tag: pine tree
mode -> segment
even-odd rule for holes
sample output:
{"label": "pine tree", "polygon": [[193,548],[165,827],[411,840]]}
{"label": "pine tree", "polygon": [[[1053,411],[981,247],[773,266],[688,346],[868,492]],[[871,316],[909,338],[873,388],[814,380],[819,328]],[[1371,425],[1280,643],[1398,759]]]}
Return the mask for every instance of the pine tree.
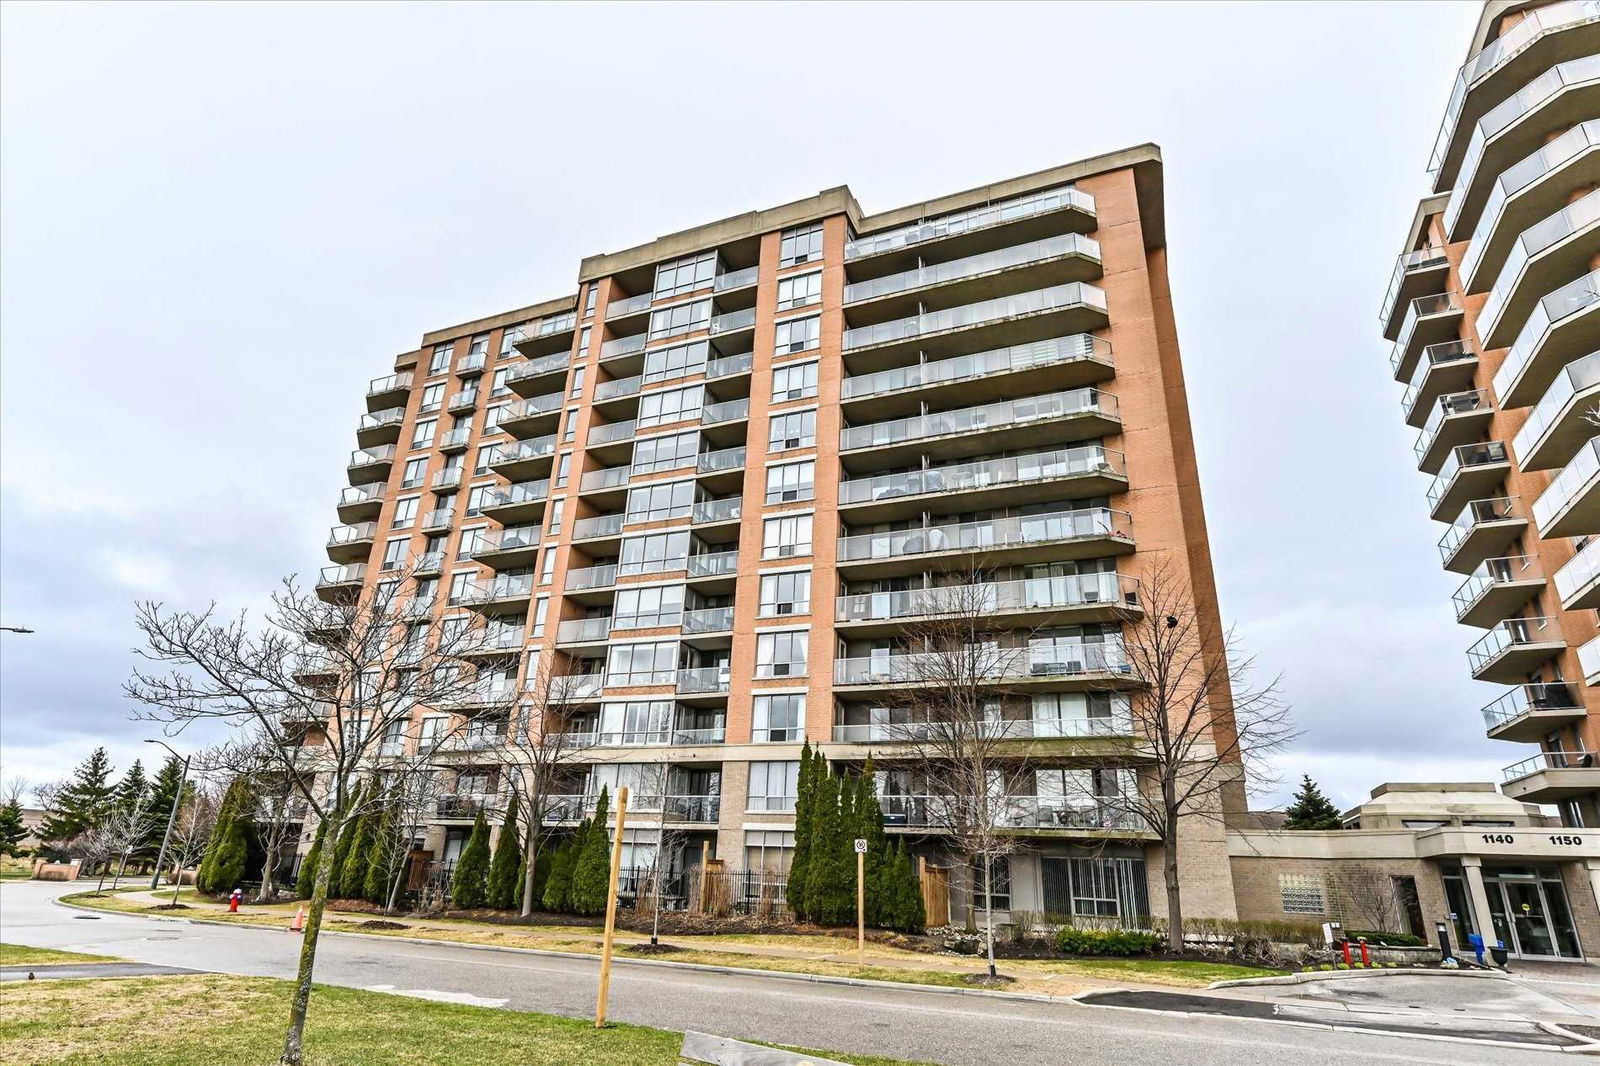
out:
{"label": "pine tree", "polygon": [[518,803],[516,795],[511,796],[495,848],[488,878],[487,904],[492,908],[507,909],[520,905],[520,890],[523,883],[521,875],[523,866],[518,825]]}
{"label": "pine tree", "polygon": [[578,843],[587,837],[588,823],[584,822],[579,827],[576,836],[556,847],[549,859],[550,868],[541,898],[544,908],[551,913],[568,913],[571,903],[571,889],[572,875]]}
{"label": "pine tree", "polygon": [[0,806],[0,853],[11,855],[17,854],[21,842],[29,835],[29,831],[23,823],[20,804],[13,799]]}
{"label": "pine tree", "polygon": [[594,915],[605,912],[609,887],[610,841],[608,826],[608,789],[602,785],[595,814],[575,861],[570,892],[571,910],[580,915]]}
{"label": "pine tree", "polygon": [[385,798],[382,810],[377,819],[367,858],[365,880],[361,897],[379,905],[387,905],[392,882],[397,869],[405,860],[404,850],[399,838],[400,797],[397,790]]}
{"label": "pine tree", "polygon": [[150,790],[150,784],[140,760],[136,759],[116,787],[116,805],[123,810],[132,810],[145,800]]}
{"label": "pine tree", "polygon": [[807,904],[811,920],[820,924],[839,924],[846,912],[845,897],[849,895],[853,909],[853,895],[848,884],[845,865],[848,860],[850,878],[853,879],[853,846],[843,837],[847,829],[841,818],[839,780],[824,764],[818,771],[814,801],[812,853],[809,860],[807,879]]}
{"label": "pine tree", "polygon": [[490,860],[489,839],[489,830],[481,808],[475,819],[469,839],[456,863],[452,883],[452,899],[457,909],[472,909],[484,906],[486,898],[488,873]]}
{"label": "pine tree", "polygon": [[185,792],[192,792],[192,787],[183,786],[183,764],[177,757],[169,755],[154,777],[150,787],[150,809],[155,815],[150,835],[146,843],[147,850],[158,850],[165,832],[167,819],[172,809],[181,786]]}
{"label": "pine tree", "polygon": [[302,899],[309,899],[313,893],[318,866],[321,861],[328,824],[328,820],[324,819],[318,825],[311,847],[302,861],[297,877],[295,889],[297,896]]}
{"label": "pine tree", "polygon": [[1340,829],[1342,825],[1339,812],[1308,775],[1303,775],[1302,783],[1285,812],[1287,817],[1282,828],[1288,830],[1329,830]]}
{"label": "pine tree", "polygon": [[115,790],[109,780],[113,770],[105,749],[101,747],[96,749],[87,760],[76,769],[72,778],[58,793],[39,830],[40,839],[64,846],[86,831],[102,823],[111,810],[115,800]]}
{"label": "pine tree", "polygon": [[795,841],[786,886],[787,905],[798,918],[808,915],[808,877],[812,843],[815,787],[815,760],[808,740],[803,744],[798,771],[794,837]]}
{"label": "pine tree", "polygon": [[334,871],[339,889],[338,898],[349,899],[364,898],[368,868],[380,813],[368,808],[357,820],[343,864]]}

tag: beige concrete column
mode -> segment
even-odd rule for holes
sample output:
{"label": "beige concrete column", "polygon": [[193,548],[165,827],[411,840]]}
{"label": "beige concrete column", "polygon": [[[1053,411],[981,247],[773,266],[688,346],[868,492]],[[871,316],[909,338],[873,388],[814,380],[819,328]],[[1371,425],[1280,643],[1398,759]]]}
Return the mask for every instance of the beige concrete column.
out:
{"label": "beige concrete column", "polygon": [[[1491,945],[1498,939],[1494,925],[1488,897],[1482,874],[1481,858],[1475,856],[1463,856],[1461,860],[1467,885],[1470,904],[1472,908],[1478,933],[1483,937],[1486,946]],[[1461,945],[1464,954],[1467,945]]]}

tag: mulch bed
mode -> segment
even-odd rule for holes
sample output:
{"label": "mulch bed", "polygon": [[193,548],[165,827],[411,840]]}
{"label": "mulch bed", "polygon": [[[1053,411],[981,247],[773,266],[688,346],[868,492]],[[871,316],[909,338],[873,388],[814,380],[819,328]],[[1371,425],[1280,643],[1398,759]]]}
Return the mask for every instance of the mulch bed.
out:
{"label": "mulch bed", "polygon": [[148,909],[159,911],[172,911],[193,909],[189,904],[169,902],[152,906]]}
{"label": "mulch bed", "polygon": [[644,943],[625,946],[622,950],[631,955],[647,956],[679,953],[688,949],[675,945],[660,943],[654,945]]}
{"label": "mulch bed", "polygon": [[365,930],[390,931],[405,930],[413,927],[402,923],[384,920],[368,920],[357,924],[355,928]]}

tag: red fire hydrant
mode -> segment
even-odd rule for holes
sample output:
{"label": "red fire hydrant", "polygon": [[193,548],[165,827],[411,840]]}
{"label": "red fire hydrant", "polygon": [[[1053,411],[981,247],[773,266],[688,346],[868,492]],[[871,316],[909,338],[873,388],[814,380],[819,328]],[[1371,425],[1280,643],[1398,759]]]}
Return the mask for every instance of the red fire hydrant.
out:
{"label": "red fire hydrant", "polygon": [[230,894],[229,913],[238,913],[240,903],[242,896],[242,890],[236,887]]}

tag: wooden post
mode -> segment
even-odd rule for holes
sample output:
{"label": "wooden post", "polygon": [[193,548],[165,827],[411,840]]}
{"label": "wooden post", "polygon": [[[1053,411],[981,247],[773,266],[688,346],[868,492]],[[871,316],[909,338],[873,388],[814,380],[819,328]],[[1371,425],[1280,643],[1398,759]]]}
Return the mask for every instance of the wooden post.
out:
{"label": "wooden post", "polygon": [[864,966],[864,852],[858,849],[856,853],[857,864],[857,883],[858,967]]}
{"label": "wooden post", "polygon": [[630,788],[624,786],[618,789],[615,828],[610,864],[609,880],[595,1021],[595,1028],[603,1028],[605,1024],[614,936],[616,908],[626,811]]}

